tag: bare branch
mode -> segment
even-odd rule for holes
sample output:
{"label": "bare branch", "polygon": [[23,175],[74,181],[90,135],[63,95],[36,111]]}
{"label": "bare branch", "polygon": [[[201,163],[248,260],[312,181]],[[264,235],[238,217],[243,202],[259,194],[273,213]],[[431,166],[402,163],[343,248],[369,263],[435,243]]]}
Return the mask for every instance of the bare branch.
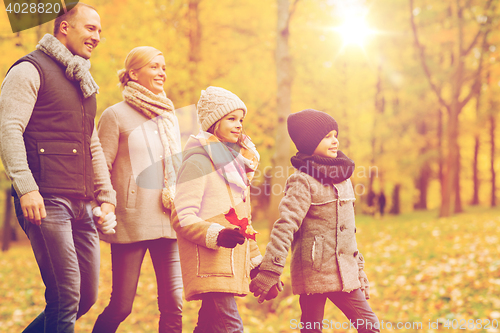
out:
{"label": "bare branch", "polygon": [[300,0],[294,0],[293,4],[291,6],[288,17],[286,24],[286,29],[290,29],[289,28],[290,21],[293,15],[296,10],[297,4]]}
{"label": "bare branch", "polygon": [[[487,17],[487,21],[484,23],[480,24],[478,31],[469,45],[465,50],[460,50],[462,55],[465,56],[469,54],[476,44],[479,38],[483,33],[485,27],[490,26],[491,26],[492,18],[488,16]],[[485,12],[487,12],[490,8],[492,4],[492,0],[488,0],[487,4],[486,2]]]}
{"label": "bare branch", "polygon": [[490,34],[491,28],[484,33],[483,40],[481,46],[481,50],[478,67],[475,74],[475,78],[470,90],[468,94],[464,99],[464,100],[460,102],[460,110],[469,102],[471,98],[478,94],[481,88],[481,75],[483,68],[484,60],[484,56],[485,50],[487,46],[487,39],[489,32]]}
{"label": "bare branch", "polygon": [[449,111],[450,109],[450,105],[446,103],[442,96],[440,91],[432,79],[432,75],[428,66],[425,54],[425,50],[424,46],[420,43],[418,35],[417,27],[415,23],[413,12],[414,7],[413,4],[413,0],[409,0],[410,4],[410,19],[414,37],[416,47],[417,47],[420,60],[428,81],[433,91],[436,95],[441,105]]}
{"label": "bare branch", "polygon": [[296,9],[297,5],[297,3],[301,0],[295,0],[292,5],[290,10],[289,17],[291,18],[293,15]]}

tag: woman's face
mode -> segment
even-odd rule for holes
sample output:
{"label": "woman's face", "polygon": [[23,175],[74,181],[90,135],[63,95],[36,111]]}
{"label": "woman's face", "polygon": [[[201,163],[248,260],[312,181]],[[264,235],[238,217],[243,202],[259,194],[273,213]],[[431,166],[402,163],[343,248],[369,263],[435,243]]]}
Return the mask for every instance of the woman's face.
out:
{"label": "woman's face", "polygon": [[144,66],[139,69],[130,70],[129,75],[132,80],[140,84],[155,94],[163,93],[163,86],[165,82],[166,78],[165,69],[166,69],[165,60],[163,55],[156,55],[148,64]]}
{"label": "woman's face", "polygon": [[219,122],[218,128],[216,128],[216,132],[214,133],[221,141],[225,142],[236,143],[241,134],[242,130],[242,124],[244,116],[244,111],[240,109],[231,112],[222,118]]}

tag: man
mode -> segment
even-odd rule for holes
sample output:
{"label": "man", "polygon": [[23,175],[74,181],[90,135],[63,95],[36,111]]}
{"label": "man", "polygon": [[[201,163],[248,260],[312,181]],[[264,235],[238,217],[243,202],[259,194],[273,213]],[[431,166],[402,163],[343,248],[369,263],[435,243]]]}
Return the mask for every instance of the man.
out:
{"label": "man", "polygon": [[49,333],[74,332],[75,321],[89,310],[97,298],[100,257],[98,233],[92,217],[91,200],[95,197],[103,214],[96,225],[100,228],[105,216],[114,216],[116,195],[111,185],[105,160],[94,126],[96,111],[95,95],[98,88],[89,72],[90,64],[88,60],[100,40],[100,17],[93,7],[81,3],[55,21],[54,36],[47,34],[40,41],[36,50],[18,60],[10,69],[3,83],[0,98],[0,152],[6,171],[12,181],[16,212],[21,226],[30,240],[46,289],[45,296],[46,308],[23,332],[44,332]]}

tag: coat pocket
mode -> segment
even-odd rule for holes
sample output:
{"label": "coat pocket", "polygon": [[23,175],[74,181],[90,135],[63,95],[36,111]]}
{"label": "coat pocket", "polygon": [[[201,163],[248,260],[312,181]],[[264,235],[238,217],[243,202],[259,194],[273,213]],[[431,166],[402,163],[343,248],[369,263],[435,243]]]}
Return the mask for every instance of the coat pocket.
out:
{"label": "coat pocket", "polygon": [[39,182],[43,185],[55,188],[72,188],[77,184],[83,184],[84,180],[84,170],[80,167],[83,163],[84,154],[81,145],[77,142],[45,141],[37,141],[37,150],[40,163],[40,177]]}
{"label": "coat pocket", "polygon": [[323,261],[323,257],[324,237],[322,236],[315,236],[314,238],[314,242],[312,248],[312,258],[313,264],[312,266],[314,270],[319,271],[321,270],[321,268]]}
{"label": "coat pocket", "polygon": [[338,258],[339,269],[342,280],[343,290],[341,291],[348,292],[361,287],[359,279],[359,269],[358,265],[357,260],[352,254],[340,254]]}
{"label": "coat pocket", "polygon": [[126,208],[134,208],[136,207],[137,195],[137,187],[138,187],[133,176],[130,176],[129,181],[127,193],[127,201]]}
{"label": "coat pocket", "polygon": [[217,250],[209,249],[205,247],[197,245],[197,275],[201,277],[214,276],[221,276],[230,277],[234,276],[234,262],[233,264],[234,256],[234,249],[224,248],[222,247]]}

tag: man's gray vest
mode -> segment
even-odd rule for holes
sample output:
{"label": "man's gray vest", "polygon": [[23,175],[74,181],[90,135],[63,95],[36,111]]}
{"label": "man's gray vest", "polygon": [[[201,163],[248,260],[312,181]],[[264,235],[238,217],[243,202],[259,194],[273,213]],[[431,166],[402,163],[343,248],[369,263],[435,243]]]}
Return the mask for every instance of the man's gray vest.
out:
{"label": "man's gray vest", "polygon": [[84,99],[78,82],[69,81],[65,75],[65,67],[57,63],[43,52],[36,50],[18,60],[12,67],[24,61],[32,63],[37,69],[40,75],[40,87],[37,100],[30,120],[24,132],[24,139],[29,167],[39,187],[40,193],[61,195],[81,199],[92,199],[94,190],[92,159],[90,146],[96,112],[96,101],[95,94],[88,98]]}

